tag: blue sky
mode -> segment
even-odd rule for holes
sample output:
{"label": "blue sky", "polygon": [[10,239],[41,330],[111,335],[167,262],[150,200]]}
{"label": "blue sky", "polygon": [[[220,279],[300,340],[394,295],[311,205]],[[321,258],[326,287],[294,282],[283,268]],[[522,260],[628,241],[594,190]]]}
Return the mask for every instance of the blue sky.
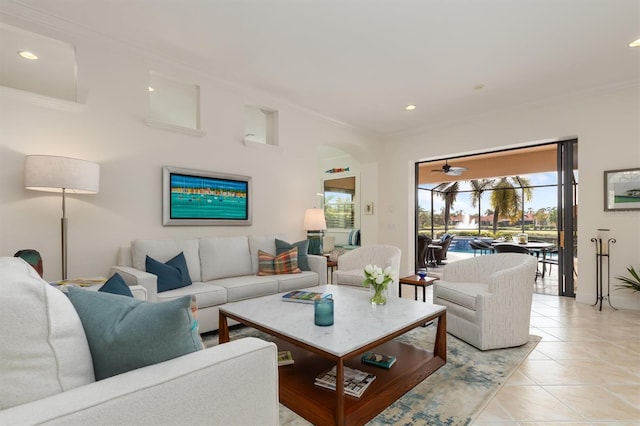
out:
{"label": "blue sky", "polygon": [[[533,199],[529,202],[525,204],[525,210],[531,208],[534,212],[541,208],[551,207],[556,206],[557,190],[555,186],[553,187],[533,188]],[[470,193],[463,192],[458,194],[457,199],[453,207],[452,211],[461,210],[470,214],[477,214],[478,207],[472,207]],[[526,175],[522,176],[528,178],[533,186],[540,185],[556,185],[556,172],[549,173],[541,173]],[[427,209],[430,205],[430,191],[419,191],[419,202],[420,206]],[[489,200],[489,191],[483,194],[481,209],[482,215],[490,207]],[[444,206],[444,202],[441,197],[437,196],[434,199],[434,211],[439,211]],[[465,190],[470,188],[466,183],[461,187]],[[436,185],[429,185],[430,188]]]}

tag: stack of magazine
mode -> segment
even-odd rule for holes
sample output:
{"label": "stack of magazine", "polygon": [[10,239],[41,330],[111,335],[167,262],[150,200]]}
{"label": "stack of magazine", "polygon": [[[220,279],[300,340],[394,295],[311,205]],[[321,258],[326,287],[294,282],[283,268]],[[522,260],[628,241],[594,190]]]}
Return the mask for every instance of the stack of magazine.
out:
{"label": "stack of magazine", "polygon": [[[359,398],[366,390],[376,377],[375,375],[355,369],[344,366],[344,394]],[[329,370],[323,372],[316,377],[315,381],[315,385],[321,387],[333,390],[336,388],[336,366],[334,366]]]}

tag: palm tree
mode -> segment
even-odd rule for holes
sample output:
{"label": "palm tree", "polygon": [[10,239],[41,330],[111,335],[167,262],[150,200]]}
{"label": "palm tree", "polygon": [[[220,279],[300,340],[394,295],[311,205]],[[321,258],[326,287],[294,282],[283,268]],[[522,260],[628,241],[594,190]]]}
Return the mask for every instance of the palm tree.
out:
{"label": "palm tree", "polygon": [[470,194],[471,198],[471,203],[472,207],[478,206],[478,235],[480,235],[481,229],[481,201],[482,193],[492,185],[494,181],[491,179],[482,179],[480,180],[471,180],[470,183],[473,189]]}
{"label": "palm tree", "polygon": [[529,179],[517,176],[500,178],[493,186],[491,195],[490,202],[494,211],[493,222],[493,232],[496,234],[499,217],[503,216],[509,217],[512,223],[516,222],[519,214],[522,210],[523,201],[531,201],[533,192],[530,186]]}
{"label": "palm tree", "polygon": [[459,189],[459,181],[444,183],[438,186],[438,194],[442,197],[445,202],[444,215],[444,219],[445,233],[448,232],[448,228],[450,217],[451,210],[456,200]]}

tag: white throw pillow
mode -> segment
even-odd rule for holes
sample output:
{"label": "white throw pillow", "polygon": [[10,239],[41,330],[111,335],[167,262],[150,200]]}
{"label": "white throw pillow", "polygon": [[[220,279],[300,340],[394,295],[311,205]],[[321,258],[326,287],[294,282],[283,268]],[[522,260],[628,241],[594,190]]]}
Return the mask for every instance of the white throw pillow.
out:
{"label": "white throw pillow", "polygon": [[39,399],[91,383],[95,381],[91,356],[83,327],[73,306],[65,295],[40,278],[36,271],[27,263],[20,258],[0,257],[0,410]]}

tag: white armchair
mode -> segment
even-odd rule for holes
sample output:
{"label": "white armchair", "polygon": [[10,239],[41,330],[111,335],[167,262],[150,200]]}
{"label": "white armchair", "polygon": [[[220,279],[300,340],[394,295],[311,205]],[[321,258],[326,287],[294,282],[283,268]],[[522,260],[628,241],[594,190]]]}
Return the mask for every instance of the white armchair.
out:
{"label": "white armchair", "polygon": [[479,256],[450,263],[444,267],[442,280],[435,282],[433,286],[434,303],[447,307],[447,332],[482,350],[518,346],[528,342],[532,296],[537,266],[536,258],[530,255],[511,253],[504,253]]}
{"label": "white armchair", "polygon": [[364,280],[364,267],[369,264],[376,265],[384,269],[388,266],[392,267],[394,279],[392,284],[389,285],[389,291],[391,295],[397,297],[397,290],[399,275],[399,269],[401,257],[401,250],[395,246],[387,245],[367,245],[347,252],[338,258],[338,262],[337,269],[333,271],[332,280],[332,284],[343,285],[349,285],[363,288],[362,284]]}

